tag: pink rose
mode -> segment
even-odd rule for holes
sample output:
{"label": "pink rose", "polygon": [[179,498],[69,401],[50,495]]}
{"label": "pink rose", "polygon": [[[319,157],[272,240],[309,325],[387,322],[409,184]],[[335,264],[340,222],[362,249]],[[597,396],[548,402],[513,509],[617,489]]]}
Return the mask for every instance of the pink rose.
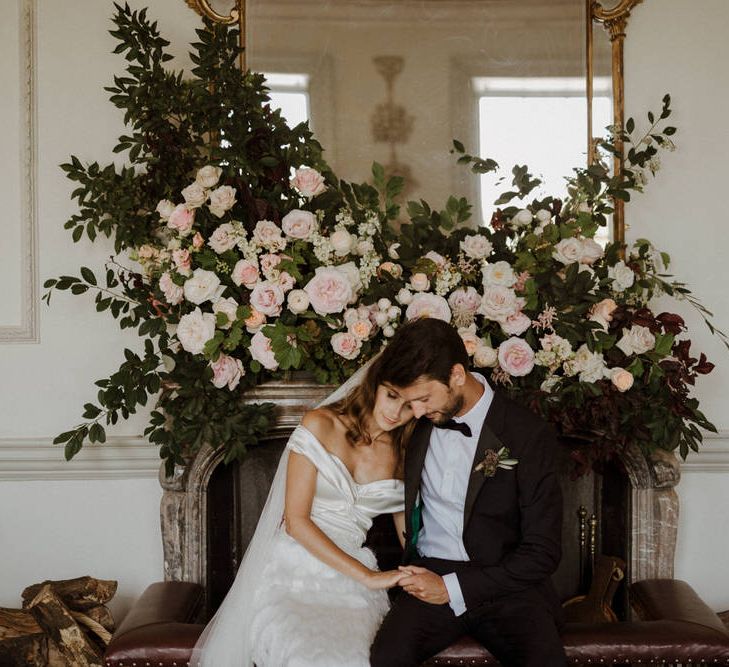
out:
{"label": "pink rose", "polygon": [[271,344],[271,340],[259,331],[251,337],[250,351],[252,358],[257,361],[265,368],[269,370],[276,370],[279,365],[274,355]]}
{"label": "pink rose", "polygon": [[259,259],[260,267],[261,271],[266,278],[271,279],[273,270],[279,265],[282,260],[282,256],[278,254],[268,253],[260,256]]}
{"label": "pink rose", "polygon": [[530,373],[534,366],[534,352],[525,340],[517,337],[512,337],[501,343],[498,349],[498,358],[501,368],[510,375],[518,377],[524,376]]}
{"label": "pink rose", "polygon": [[454,314],[463,315],[474,315],[478,310],[481,304],[481,297],[474,287],[469,286],[459,288],[453,291],[448,298],[448,302]]}
{"label": "pink rose", "polygon": [[290,181],[291,185],[302,195],[307,198],[311,198],[325,191],[326,187],[322,175],[314,169],[307,167],[303,167],[296,170],[294,176]]}
{"label": "pink rose", "polygon": [[361,340],[351,333],[347,332],[340,332],[333,335],[331,339],[331,344],[335,353],[344,358],[350,360],[356,358],[359,354],[362,345]]}
{"label": "pink rose", "polygon": [[522,312],[519,312],[507,317],[505,321],[501,323],[501,328],[507,335],[514,336],[522,335],[531,325],[531,319]]}
{"label": "pink rose", "polygon": [[167,222],[168,228],[175,230],[182,236],[186,236],[191,232],[194,221],[194,211],[188,209],[184,204],[179,204],[171,213]]}
{"label": "pink rose", "polygon": [[451,311],[445,298],[441,296],[430,293],[419,293],[414,295],[406,311],[406,319],[410,320],[422,317],[431,317],[442,320],[449,323],[451,319]]}
{"label": "pink rose", "polygon": [[224,223],[216,228],[208,241],[208,244],[218,255],[236,246],[237,238],[233,226],[229,223]]}
{"label": "pink rose", "polygon": [[425,254],[424,258],[429,260],[433,262],[439,269],[443,269],[447,265],[447,261],[445,257],[434,251],[430,251]]}
{"label": "pink rose", "polygon": [[281,235],[281,230],[274,222],[267,220],[261,220],[257,222],[252,235],[254,241],[259,245],[270,250],[282,250],[286,245],[286,241]]}
{"label": "pink rose", "polygon": [[500,322],[504,322],[510,317],[520,312],[524,304],[524,300],[516,296],[514,290],[502,285],[494,285],[485,288],[479,312],[488,319]]}
{"label": "pink rose", "polygon": [[231,391],[236,388],[245,372],[241,360],[221,353],[218,360],[210,363],[213,373],[213,383],[215,387],[222,388],[226,386]]}
{"label": "pink rose", "polygon": [[318,267],[314,276],[307,284],[304,289],[309,297],[312,307],[318,314],[323,315],[342,312],[353,296],[352,285],[344,273],[333,267]]}
{"label": "pink rose", "polygon": [[267,316],[278,316],[281,312],[285,297],[284,293],[280,285],[269,281],[258,282],[253,289],[250,296],[250,304],[257,310]]}
{"label": "pink rose", "polygon": [[285,293],[292,289],[296,281],[295,278],[285,271],[281,271],[277,279],[277,282]]}
{"label": "pink rose", "polygon": [[291,211],[282,218],[281,225],[284,233],[288,236],[295,239],[307,239],[316,228],[317,220],[315,215],[310,212],[296,209]]}
{"label": "pink rose", "polygon": [[248,289],[252,289],[255,286],[259,279],[259,271],[257,265],[247,260],[239,260],[234,267],[230,277],[236,286],[245,285]]}
{"label": "pink rose", "polygon": [[159,282],[159,286],[163,293],[167,302],[171,305],[178,305],[183,299],[184,292],[182,287],[174,283],[169,273],[165,272],[161,277]]}
{"label": "pink rose", "polygon": [[189,250],[185,249],[177,249],[172,252],[172,258],[178,272],[184,275],[189,275],[191,272],[191,258]]}

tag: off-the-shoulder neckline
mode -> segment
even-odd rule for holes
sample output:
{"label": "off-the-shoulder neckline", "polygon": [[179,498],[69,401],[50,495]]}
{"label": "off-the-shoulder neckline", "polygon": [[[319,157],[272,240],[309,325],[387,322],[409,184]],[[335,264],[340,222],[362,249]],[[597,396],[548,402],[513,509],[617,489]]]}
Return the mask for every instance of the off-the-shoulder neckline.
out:
{"label": "off-the-shoulder neckline", "polygon": [[327,449],[310,430],[301,424],[296,427],[302,430],[330,457],[341,466],[353,484],[359,488],[362,488],[386,482],[404,484],[403,480],[396,478],[384,478],[365,483],[358,483],[347,466],[341,458],[336,454]]}

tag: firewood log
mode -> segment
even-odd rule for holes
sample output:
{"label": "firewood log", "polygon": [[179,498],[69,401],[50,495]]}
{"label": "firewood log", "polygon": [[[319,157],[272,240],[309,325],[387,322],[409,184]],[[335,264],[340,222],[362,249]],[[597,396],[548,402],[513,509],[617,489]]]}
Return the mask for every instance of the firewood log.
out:
{"label": "firewood log", "polygon": [[108,607],[101,605],[97,605],[97,606],[86,609],[82,612],[87,616],[101,625],[112,634],[116,628],[114,619],[112,614]]}
{"label": "firewood log", "polygon": [[48,664],[48,643],[47,638],[29,611],[16,609],[0,608],[0,664],[4,667],[40,667]]}
{"label": "firewood log", "polygon": [[103,667],[103,656],[101,650],[88,639],[68,608],[54,592],[50,583],[42,587],[27,606],[38,624],[68,663],[76,667]]}
{"label": "firewood log", "polygon": [[43,586],[50,585],[54,591],[70,608],[81,611],[107,602],[112,599],[117,590],[118,582],[113,580],[101,580],[88,576],[73,579],[53,581],[49,580],[27,587],[22,593],[23,607],[27,607],[30,601],[36,596]]}

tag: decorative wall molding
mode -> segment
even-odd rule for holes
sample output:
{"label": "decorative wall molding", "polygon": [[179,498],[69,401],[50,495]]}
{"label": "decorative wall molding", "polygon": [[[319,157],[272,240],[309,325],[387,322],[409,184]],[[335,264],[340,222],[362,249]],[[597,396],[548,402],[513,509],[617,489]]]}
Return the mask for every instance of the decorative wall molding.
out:
{"label": "decorative wall molding", "polygon": [[686,461],[681,463],[682,473],[729,473],[729,429],[719,429],[718,433],[704,433],[704,441],[698,453],[691,452]]}
{"label": "decorative wall molding", "polygon": [[0,342],[15,343],[39,343],[39,308],[37,239],[36,198],[36,96],[35,75],[36,53],[36,19],[35,0],[18,0],[20,15],[20,69],[18,82],[20,87],[21,115],[19,168],[21,173],[21,189],[22,195],[21,212],[21,321],[18,325],[0,326]]}
{"label": "decorative wall molding", "polygon": [[149,478],[158,478],[161,463],[158,447],[150,444],[140,436],[110,436],[103,445],[87,445],[70,461],[65,461],[63,446],[52,444],[53,438],[0,438],[0,481],[74,480]]}

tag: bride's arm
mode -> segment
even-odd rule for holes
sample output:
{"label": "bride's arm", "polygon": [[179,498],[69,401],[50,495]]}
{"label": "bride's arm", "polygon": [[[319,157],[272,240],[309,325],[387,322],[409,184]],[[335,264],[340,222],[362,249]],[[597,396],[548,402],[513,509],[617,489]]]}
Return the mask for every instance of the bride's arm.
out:
{"label": "bride's arm", "polygon": [[371,570],[356,559],[344,552],[311,520],[310,515],[316,486],[317,470],[311,461],[305,456],[292,451],[289,456],[284,517],[286,532],[316,557],[339,572],[356,580],[370,588],[388,588],[394,586],[403,575],[398,571],[380,572]]}
{"label": "bride's arm", "polygon": [[405,549],[405,533],[406,529],[405,522],[405,515],[404,511],[392,514],[393,520],[398,538],[402,548]]}

